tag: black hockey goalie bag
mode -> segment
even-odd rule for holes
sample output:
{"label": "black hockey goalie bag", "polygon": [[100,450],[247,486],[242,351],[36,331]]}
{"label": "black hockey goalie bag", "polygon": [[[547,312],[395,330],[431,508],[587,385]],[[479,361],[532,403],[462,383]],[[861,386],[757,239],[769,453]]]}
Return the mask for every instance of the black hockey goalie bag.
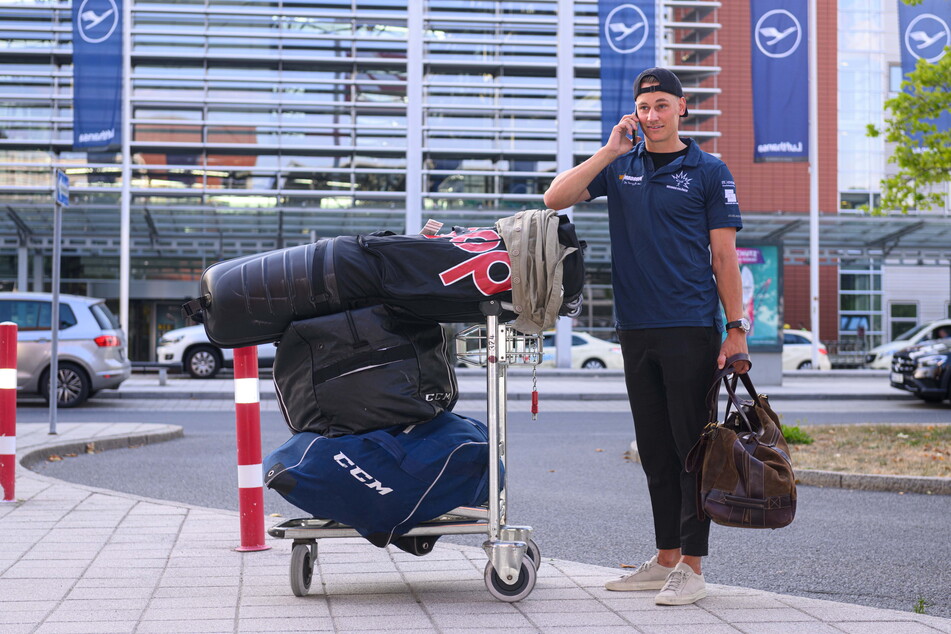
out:
{"label": "black hockey goalie bag", "polygon": [[397,425],[422,423],[453,407],[458,395],[458,387],[449,352],[449,338],[438,323],[421,320],[381,305],[291,322],[278,347],[273,366],[273,378],[280,409],[292,432],[314,431],[328,438]]}
{"label": "black hockey goalie bag", "polygon": [[[321,239],[317,242],[219,262],[206,269],[201,278],[198,298],[185,304],[184,313],[203,324],[210,341],[224,348],[255,345],[279,340],[290,322],[382,303],[407,309],[418,317],[441,322],[468,322],[483,321],[480,303],[490,298],[505,302],[511,301],[511,261],[502,239],[494,228],[455,229],[450,233],[431,236],[382,233]],[[577,248],[563,260],[563,315],[579,304],[584,280],[583,246],[566,216],[559,217],[558,234],[560,244]]]}

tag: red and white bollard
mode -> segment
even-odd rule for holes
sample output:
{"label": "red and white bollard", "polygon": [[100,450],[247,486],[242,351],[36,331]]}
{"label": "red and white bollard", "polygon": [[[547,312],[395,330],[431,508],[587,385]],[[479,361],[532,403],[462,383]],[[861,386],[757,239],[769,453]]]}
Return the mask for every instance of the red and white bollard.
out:
{"label": "red and white bollard", "polygon": [[3,491],[3,502],[15,502],[16,436],[17,340],[17,325],[12,322],[2,322],[0,326],[0,485]]}
{"label": "red and white bollard", "polygon": [[236,406],[238,481],[241,543],[236,551],[256,551],[269,549],[265,542],[262,459],[260,419],[260,403],[257,348],[252,346],[234,349],[235,402]]}

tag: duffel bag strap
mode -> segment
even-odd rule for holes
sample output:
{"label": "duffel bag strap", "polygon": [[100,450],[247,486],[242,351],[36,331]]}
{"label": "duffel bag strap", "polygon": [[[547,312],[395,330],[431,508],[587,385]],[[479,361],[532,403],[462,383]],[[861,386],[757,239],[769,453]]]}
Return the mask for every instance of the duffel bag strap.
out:
{"label": "duffel bag strap", "polygon": [[[710,388],[707,393],[706,400],[708,412],[708,423],[716,422],[717,418],[717,403],[721,381],[726,385],[728,394],[733,394],[727,382],[727,377],[732,374],[736,377],[734,364],[740,361],[745,361],[752,365],[749,355],[745,353],[739,353],[728,358],[723,368],[718,369],[715,374]],[[728,415],[731,401],[735,400],[735,394],[728,399],[726,416]],[[739,404],[735,403],[738,410]]]}
{"label": "duffel bag strap", "polygon": [[211,298],[208,293],[196,299],[192,299],[182,305],[182,312],[183,316],[186,320],[190,318],[197,323],[204,323],[204,310],[210,302]]}
{"label": "duffel bag strap", "polygon": [[310,273],[310,286],[313,291],[310,301],[314,307],[326,306],[325,314],[340,312],[341,306],[336,278],[334,246],[339,237],[321,239],[315,245],[314,259]]}
{"label": "duffel bag strap", "polygon": [[406,456],[405,450],[402,446],[387,429],[379,429],[359,435],[363,439],[378,445],[391,454],[395,461],[399,464],[403,462]]}

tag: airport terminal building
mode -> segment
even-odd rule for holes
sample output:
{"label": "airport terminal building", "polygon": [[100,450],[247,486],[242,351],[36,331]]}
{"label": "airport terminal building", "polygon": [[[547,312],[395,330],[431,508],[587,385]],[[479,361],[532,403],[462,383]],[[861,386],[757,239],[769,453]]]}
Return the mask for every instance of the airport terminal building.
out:
{"label": "airport terminal building", "polygon": [[[134,360],[151,361],[159,334],[183,323],[178,306],[197,291],[200,272],[215,261],[309,242],[319,238],[387,229],[415,233],[429,217],[448,225],[487,226],[520,210],[543,207],[542,196],[554,175],[592,155],[600,146],[599,6],[595,0],[129,0],[131,5],[130,354]],[[901,82],[895,0],[818,2],[819,169],[821,339],[865,338],[873,345],[910,325],[948,315],[951,290],[951,218],[947,208],[911,217],[870,217],[860,206],[875,206],[888,155],[884,141],[864,136],[865,124],[883,125],[882,104]],[[77,149],[73,146],[73,33],[71,4],[38,0],[20,0],[0,6],[0,288],[49,291],[52,275],[54,169],[64,170],[70,178],[70,205],[63,212],[61,290],[119,300],[121,153],[116,147]],[[747,1],[657,0],[657,59],[682,77],[691,115],[681,126],[708,151],[724,159],[733,172],[746,226],[739,236],[741,245],[774,245],[779,249],[782,286],[778,289],[783,319],[793,327],[809,324],[809,164],[754,161],[750,95],[750,5]],[[612,326],[609,237],[604,199],[578,205],[571,211],[581,237],[588,242],[588,301],[575,326],[608,337]]]}

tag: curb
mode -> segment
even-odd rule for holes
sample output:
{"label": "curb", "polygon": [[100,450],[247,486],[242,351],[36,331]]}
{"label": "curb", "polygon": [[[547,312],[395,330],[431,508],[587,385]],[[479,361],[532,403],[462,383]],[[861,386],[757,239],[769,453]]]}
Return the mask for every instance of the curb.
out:
{"label": "curb", "polygon": [[822,488],[827,487],[859,490],[925,494],[926,495],[951,495],[951,478],[847,473],[816,470],[796,470],[797,483]]}
{"label": "curb", "polygon": [[115,449],[133,448],[145,445],[168,441],[185,437],[183,427],[179,426],[167,426],[172,428],[161,431],[127,434],[122,434],[82,441],[67,441],[62,443],[42,446],[24,453],[19,462],[22,467],[29,469],[35,464],[48,460],[49,456],[65,453],[95,453]]}
{"label": "curb", "polygon": [[[852,393],[844,394],[790,393],[786,394],[778,393],[768,394],[771,402],[790,400],[837,400],[841,401],[862,400],[911,401],[916,399],[910,394],[898,392],[894,394],[885,393],[877,394],[862,394]],[[601,393],[566,393],[542,392],[542,400],[559,401],[628,401],[628,394],[615,392]],[[142,400],[168,398],[171,394],[159,390],[117,391],[101,391],[90,400],[107,399]],[[234,392],[180,391],[174,393],[174,398],[196,400],[234,400]],[[487,396],[485,392],[468,392],[459,394],[458,400],[486,400]],[[507,394],[508,400],[519,401],[531,400],[531,392],[519,392]],[[261,401],[276,400],[276,395],[271,392],[264,392],[260,394]]]}
{"label": "curb", "polygon": [[[835,472],[819,470],[795,469],[796,483],[821,488],[837,488],[883,492],[912,493],[928,495],[951,495],[951,478],[918,476],[882,475]],[[633,462],[640,462],[636,441],[632,441],[625,456]]]}

